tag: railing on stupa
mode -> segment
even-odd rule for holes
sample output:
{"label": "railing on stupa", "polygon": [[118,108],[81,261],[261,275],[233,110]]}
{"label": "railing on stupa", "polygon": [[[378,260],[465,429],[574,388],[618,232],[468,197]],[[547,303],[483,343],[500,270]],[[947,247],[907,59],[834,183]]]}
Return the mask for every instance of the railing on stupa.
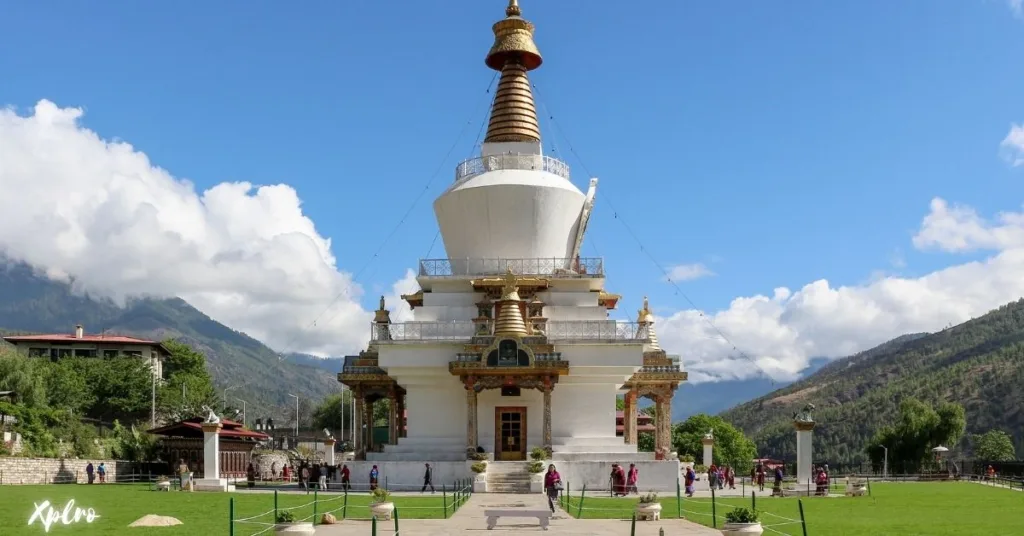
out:
{"label": "railing on stupa", "polygon": [[419,264],[419,277],[451,277],[502,276],[510,271],[517,276],[540,276],[574,278],[587,278],[604,277],[603,259],[599,257],[581,257],[575,259],[567,258],[482,259],[467,258],[463,259],[420,259]]}
{"label": "railing on stupa", "polygon": [[494,155],[473,158],[465,160],[457,165],[455,175],[455,183],[486,172],[504,170],[531,170],[548,172],[570,181],[570,168],[566,163],[553,157],[533,154],[498,154]]}
{"label": "railing on stupa", "polygon": [[[440,342],[469,342],[474,336],[479,336],[477,324],[471,321],[451,321],[449,322],[412,322],[385,324],[371,324],[371,340],[380,343],[409,341]],[[641,330],[641,324],[633,322],[602,321],[548,321],[544,334],[549,342],[605,342],[614,343],[633,342],[642,343],[647,342]]]}

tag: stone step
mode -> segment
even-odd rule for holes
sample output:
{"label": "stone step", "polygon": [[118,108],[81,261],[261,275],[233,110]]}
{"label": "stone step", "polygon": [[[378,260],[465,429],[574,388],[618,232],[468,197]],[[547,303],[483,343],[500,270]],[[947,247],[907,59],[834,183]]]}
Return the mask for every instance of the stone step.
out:
{"label": "stone step", "polygon": [[488,483],[488,493],[514,493],[523,494],[530,493],[529,486],[510,485],[498,484],[492,484]]}
{"label": "stone step", "polygon": [[523,483],[529,484],[531,480],[530,476],[526,476],[518,477],[488,477],[487,480],[488,483],[508,483],[512,484]]}

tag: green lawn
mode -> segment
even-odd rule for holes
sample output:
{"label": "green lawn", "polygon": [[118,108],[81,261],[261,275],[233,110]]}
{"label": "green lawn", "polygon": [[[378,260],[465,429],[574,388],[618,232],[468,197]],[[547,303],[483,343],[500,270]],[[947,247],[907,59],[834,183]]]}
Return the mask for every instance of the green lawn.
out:
{"label": "green lawn", "polygon": [[[246,493],[162,492],[150,491],[149,485],[91,485],[0,486],[0,534],[44,534],[43,526],[37,522],[28,527],[27,522],[35,509],[33,504],[48,500],[60,510],[69,499],[74,499],[76,507],[93,508],[100,517],[89,525],[83,521],[66,526],[57,524],[52,525],[48,534],[91,535],[137,534],[143,536],[154,534],[167,535],[211,536],[228,534],[230,498],[234,498],[235,520],[259,516],[249,522],[235,522],[235,535],[246,536],[259,532],[273,522],[274,493]],[[368,519],[370,498],[367,493],[350,493],[346,502],[344,494],[333,493],[317,494],[317,515],[330,511],[341,520],[343,509],[347,518]],[[440,492],[435,495],[391,497],[402,519],[443,518],[445,500]],[[314,494],[278,493],[278,509],[291,509],[297,519],[312,518]],[[174,527],[127,529],[127,525],[146,514],[166,515],[178,518],[184,524]],[[446,496],[451,514],[452,494]]]}
{"label": "green lawn", "polygon": [[[803,499],[808,536],[950,536],[998,534],[1024,534],[1024,492],[958,482],[923,483],[909,482],[871,484],[871,496],[858,498],[810,497]],[[763,524],[783,534],[801,535],[800,517],[798,500],[794,498],[774,498],[757,496],[757,507]],[[712,527],[712,499],[683,499],[681,506],[674,496],[660,498],[663,518],[675,518],[679,507],[686,519]],[[630,518],[637,499],[588,498],[583,499],[583,518]],[[748,492],[747,499],[733,498],[717,499],[714,505],[719,525],[724,522],[724,513],[736,507],[752,507]],[[567,509],[575,517],[579,504],[579,495],[574,493]],[[776,534],[767,529],[764,534]]]}

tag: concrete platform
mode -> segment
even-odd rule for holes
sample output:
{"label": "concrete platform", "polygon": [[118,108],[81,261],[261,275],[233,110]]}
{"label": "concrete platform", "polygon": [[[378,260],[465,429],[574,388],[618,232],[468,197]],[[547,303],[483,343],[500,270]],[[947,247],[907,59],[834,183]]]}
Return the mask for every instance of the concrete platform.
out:
{"label": "concrete platform", "polygon": [[[484,510],[498,508],[547,509],[546,497],[542,495],[498,494],[477,494],[448,520],[400,520],[401,536],[444,536],[487,533],[518,534],[535,532],[545,534],[575,536],[622,536],[630,534],[630,522],[617,520],[580,520],[572,518],[559,509],[552,518],[549,531],[543,531],[535,520],[528,521],[523,518],[502,518],[493,530],[488,531]],[[663,520],[651,522],[637,522],[636,534],[642,536],[656,536],[660,528],[664,528],[667,535],[680,536],[702,536],[721,535],[719,531],[683,520]],[[369,534],[370,522],[347,520],[340,524],[316,526],[317,536],[336,536],[352,534]],[[378,522],[378,535],[393,535],[393,524],[389,522]]]}

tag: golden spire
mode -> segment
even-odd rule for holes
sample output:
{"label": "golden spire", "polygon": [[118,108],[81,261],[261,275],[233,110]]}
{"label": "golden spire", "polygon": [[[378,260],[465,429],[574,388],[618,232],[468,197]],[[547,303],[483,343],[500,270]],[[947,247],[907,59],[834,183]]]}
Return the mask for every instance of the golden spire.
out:
{"label": "golden spire", "polygon": [[506,18],[494,24],[492,28],[496,39],[486,58],[487,66],[502,73],[493,102],[485,142],[540,142],[540,132],[535,105],[527,72],[540,66],[543,60],[533,38],[534,25],[522,18],[517,0],[510,0],[506,12]]}
{"label": "golden spire", "polygon": [[391,323],[389,312],[385,307],[385,301],[384,296],[380,296],[379,309],[375,311],[374,322],[377,323],[384,323],[388,324]]}
{"label": "golden spire", "polygon": [[653,350],[660,350],[660,347],[654,326],[654,317],[649,306],[648,298],[645,296],[643,302],[643,307],[638,312],[637,323],[640,325],[637,333],[637,338],[647,338],[650,342],[646,349]]}
{"label": "golden spire", "polygon": [[505,278],[505,284],[502,290],[502,296],[497,303],[498,310],[494,331],[495,336],[508,335],[526,336],[528,334],[521,306],[522,301],[517,293],[516,277],[509,268]]}

